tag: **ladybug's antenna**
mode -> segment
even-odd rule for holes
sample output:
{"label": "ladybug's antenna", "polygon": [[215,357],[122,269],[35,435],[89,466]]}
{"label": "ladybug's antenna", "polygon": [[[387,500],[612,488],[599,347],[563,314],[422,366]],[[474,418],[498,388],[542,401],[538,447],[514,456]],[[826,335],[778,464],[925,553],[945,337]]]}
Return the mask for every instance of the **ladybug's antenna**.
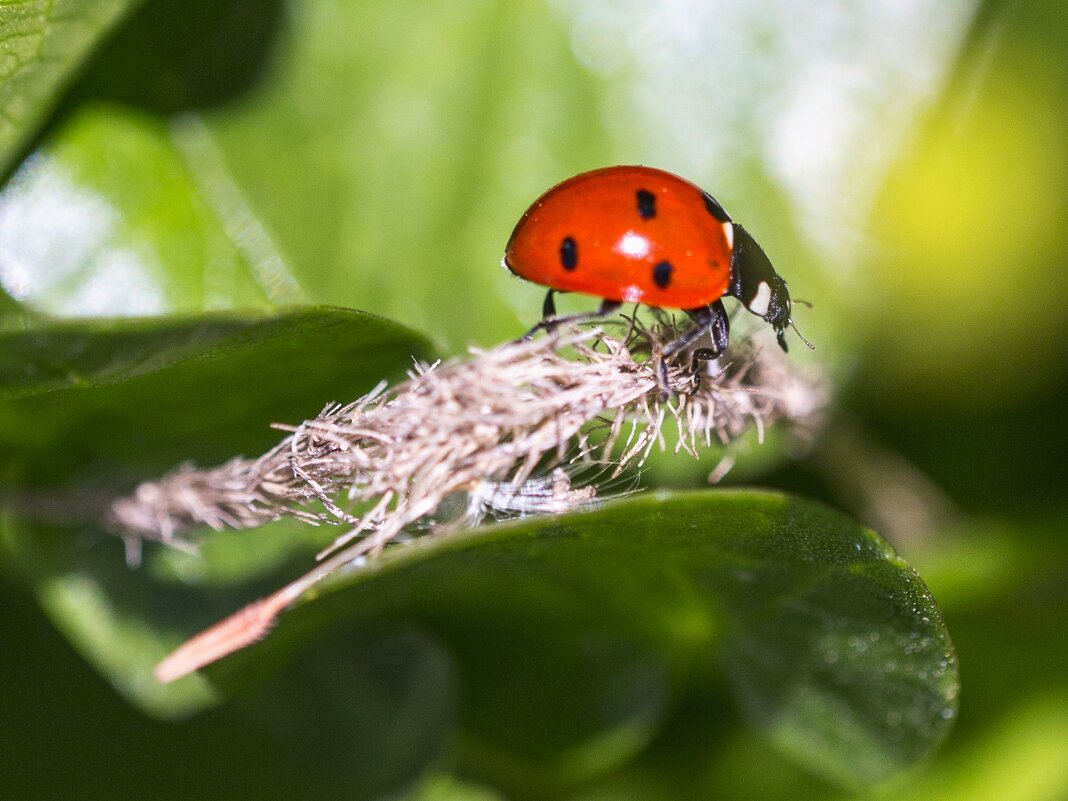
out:
{"label": "ladybug's antenna", "polygon": [[[794,330],[797,335],[806,345],[810,350],[815,350],[815,346],[804,337],[798,329],[791,317],[787,322],[790,327]],[[794,301],[799,302],[805,303],[802,301]]]}

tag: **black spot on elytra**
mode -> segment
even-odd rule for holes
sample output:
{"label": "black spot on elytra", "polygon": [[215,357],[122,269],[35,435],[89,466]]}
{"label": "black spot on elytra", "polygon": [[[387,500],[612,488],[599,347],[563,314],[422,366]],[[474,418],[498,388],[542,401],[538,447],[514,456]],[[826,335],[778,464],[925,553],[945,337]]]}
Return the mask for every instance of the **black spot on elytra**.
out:
{"label": "black spot on elytra", "polygon": [[721,223],[731,222],[731,218],[719,202],[708,193],[704,191],[703,197],[707,211]]}
{"label": "black spot on elytra", "polygon": [[667,288],[670,284],[673,271],[673,265],[668,261],[661,261],[654,266],[653,271],[653,280],[656,285],[662,289]]}
{"label": "black spot on elytra", "polygon": [[571,271],[577,267],[578,255],[577,244],[573,238],[569,236],[563,239],[560,246],[560,261],[565,270]]}
{"label": "black spot on elytra", "polygon": [[636,193],[637,206],[639,215],[644,219],[653,219],[656,215],[656,196],[651,192],[644,189],[639,189]]}

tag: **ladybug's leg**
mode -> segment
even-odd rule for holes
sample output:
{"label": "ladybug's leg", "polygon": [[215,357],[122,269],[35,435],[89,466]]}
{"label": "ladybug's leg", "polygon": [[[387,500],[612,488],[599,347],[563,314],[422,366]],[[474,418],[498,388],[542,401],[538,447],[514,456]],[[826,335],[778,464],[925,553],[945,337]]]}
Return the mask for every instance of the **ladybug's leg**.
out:
{"label": "ladybug's leg", "polygon": [[543,320],[556,317],[557,313],[554,297],[556,290],[549,289],[545,298],[543,305],[542,316]]}
{"label": "ladybug's leg", "polygon": [[667,361],[675,355],[689,347],[706,332],[710,334],[713,348],[701,348],[694,352],[693,368],[699,385],[698,361],[716,359],[726,350],[729,339],[729,317],[720,299],[707,306],[685,310],[687,315],[694,321],[695,325],[685,331],[677,338],[665,346],[658,358],[658,380],[663,395],[668,393]]}
{"label": "ladybug's leg", "polygon": [[567,294],[568,290],[549,289],[543,303],[542,314],[542,319],[545,320],[556,317],[557,313],[554,295],[559,294]]}
{"label": "ladybug's leg", "polygon": [[[522,339],[526,340],[532,338],[538,331],[543,330],[550,332],[562,325],[584,322],[612,315],[621,308],[623,302],[617,301],[604,300],[597,311],[564,316],[560,317],[554,316],[548,316],[530,329]],[[552,302],[552,289],[544,302],[547,311],[551,304],[551,310],[555,312],[555,306]]]}

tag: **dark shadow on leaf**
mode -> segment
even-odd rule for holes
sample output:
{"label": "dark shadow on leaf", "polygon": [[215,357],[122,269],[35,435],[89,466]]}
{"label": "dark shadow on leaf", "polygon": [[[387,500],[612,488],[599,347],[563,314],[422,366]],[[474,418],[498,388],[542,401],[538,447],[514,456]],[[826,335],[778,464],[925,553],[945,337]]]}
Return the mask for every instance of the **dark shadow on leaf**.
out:
{"label": "dark shadow on leaf", "polygon": [[[0,661],[0,719],[14,736],[5,741],[3,787],[10,798],[61,798],[88,801],[122,798],[149,798],[166,801],[194,798],[224,798],[233,801],[279,801],[296,798],[368,800],[399,793],[412,784],[441,753],[452,709],[452,670],[448,655],[434,639],[412,627],[379,630],[362,637],[342,635],[318,653],[305,655],[267,686],[265,693],[233,699],[233,703],[183,722],[165,722],[146,717],[120,699],[70,648],[26,596],[0,583],[0,640],[14,657]],[[92,725],[102,736],[85,737],[86,725]]]}
{"label": "dark shadow on leaf", "polygon": [[75,89],[71,99],[96,98],[116,101],[165,115],[223,105],[250,92],[269,66],[284,22],[284,4],[278,0],[202,0],[198,2],[150,2],[129,19],[93,62]]}

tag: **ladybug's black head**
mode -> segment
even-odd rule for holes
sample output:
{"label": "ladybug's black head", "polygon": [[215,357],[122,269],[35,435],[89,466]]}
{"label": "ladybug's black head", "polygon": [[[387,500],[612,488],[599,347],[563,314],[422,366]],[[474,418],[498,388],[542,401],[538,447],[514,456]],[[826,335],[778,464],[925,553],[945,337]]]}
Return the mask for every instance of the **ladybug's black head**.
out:
{"label": "ladybug's black head", "polygon": [[775,271],[768,257],[748,232],[739,224],[733,223],[733,243],[731,259],[729,295],[738,299],[750,311],[771,324],[776,333],[777,339],[783,350],[787,350],[784,331],[791,323],[791,299],[786,281]]}

